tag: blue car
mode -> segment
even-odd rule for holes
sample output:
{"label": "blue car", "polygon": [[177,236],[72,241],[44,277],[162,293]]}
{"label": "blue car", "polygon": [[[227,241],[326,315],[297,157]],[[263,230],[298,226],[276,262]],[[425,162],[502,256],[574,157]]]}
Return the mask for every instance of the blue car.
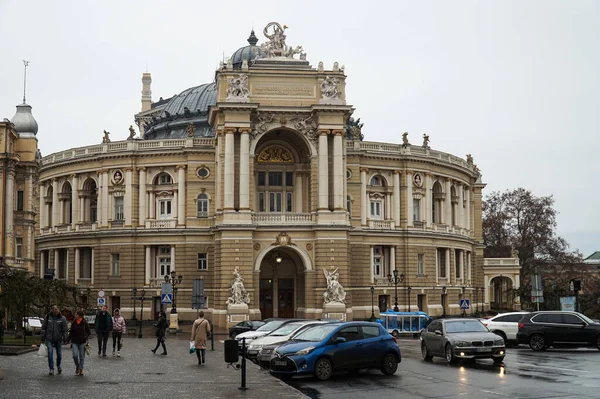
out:
{"label": "blue car", "polygon": [[291,377],[295,375],[307,375],[312,374],[320,380],[328,380],[335,371],[346,370],[353,372],[361,369],[372,368],[380,369],[385,375],[393,375],[397,370],[398,365],[401,361],[401,353],[394,337],[389,334],[384,327],[377,323],[365,322],[345,322],[324,324],[308,329],[276,349],[270,363],[271,374],[281,377]]}

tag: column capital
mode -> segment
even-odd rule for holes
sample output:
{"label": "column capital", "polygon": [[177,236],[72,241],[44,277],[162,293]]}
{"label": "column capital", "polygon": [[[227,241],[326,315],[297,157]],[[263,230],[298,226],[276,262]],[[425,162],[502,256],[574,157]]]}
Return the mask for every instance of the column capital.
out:
{"label": "column capital", "polygon": [[176,169],[179,170],[183,169],[184,171],[187,167],[187,165],[179,164],[181,165],[176,165]]}
{"label": "column capital", "polygon": [[237,128],[233,127],[227,127],[225,128],[224,129],[224,133],[225,135],[230,134],[235,134],[237,130]]}
{"label": "column capital", "polygon": [[124,170],[122,171],[126,172],[130,172],[134,170],[134,168],[132,167],[127,167],[122,169]]}
{"label": "column capital", "polygon": [[146,171],[146,167],[138,167],[135,169],[139,172]]}
{"label": "column capital", "polygon": [[328,135],[330,134],[330,130],[328,129],[320,129],[319,128],[318,133],[319,136],[324,135]]}
{"label": "column capital", "polygon": [[340,129],[335,129],[331,131],[331,134],[334,136],[343,136],[344,132],[344,130]]}
{"label": "column capital", "polygon": [[249,127],[245,127],[241,128],[238,128],[239,133],[242,134],[248,134],[250,133],[252,129]]}
{"label": "column capital", "polygon": [[394,175],[398,174],[398,175],[402,174],[402,171],[400,170],[393,170],[392,173]]}
{"label": "column capital", "polygon": [[77,174],[70,174],[69,177],[72,178],[76,178],[77,176]]}
{"label": "column capital", "polygon": [[369,169],[364,167],[360,167],[359,170],[362,174],[363,172],[365,173],[369,172]]}

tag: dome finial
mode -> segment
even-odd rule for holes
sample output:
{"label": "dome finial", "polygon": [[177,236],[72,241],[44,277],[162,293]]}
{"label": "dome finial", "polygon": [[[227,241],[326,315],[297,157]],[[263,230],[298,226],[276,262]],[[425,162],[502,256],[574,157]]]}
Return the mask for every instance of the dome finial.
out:
{"label": "dome finial", "polygon": [[254,46],[258,43],[258,39],[255,35],[255,33],[253,29],[252,30],[250,36],[247,40],[250,45]]}

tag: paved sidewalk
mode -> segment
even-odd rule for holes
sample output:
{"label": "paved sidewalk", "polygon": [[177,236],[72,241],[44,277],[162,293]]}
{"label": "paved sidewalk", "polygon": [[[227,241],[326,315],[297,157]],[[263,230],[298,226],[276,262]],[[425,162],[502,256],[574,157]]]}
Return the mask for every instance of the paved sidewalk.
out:
{"label": "paved sidewalk", "polygon": [[[177,334],[176,338],[169,335],[166,343],[169,355],[165,356],[155,355],[151,353],[156,341],[144,330],[144,339],[129,337],[125,339],[121,357],[113,357],[110,350],[105,358],[97,356],[97,342],[91,339],[92,355],[85,357],[85,377],[74,376],[75,369],[69,345],[63,346],[63,374],[48,376],[47,358],[41,358],[34,352],[18,356],[0,356],[0,367],[5,378],[0,381],[0,398],[40,398],[73,396],[80,398],[199,398],[256,398],[265,399],[277,397],[278,399],[307,397],[259,368],[251,362],[247,362],[247,391],[238,390],[241,384],[240,372],[230,368],[224,363],[223,344],[224,335],[215,338],[215,351],[206,350],[206,365],[198,366],[196,354],[189,354],[189,333]],[[109,339],[109,348],[112,349],[112,339]]]}

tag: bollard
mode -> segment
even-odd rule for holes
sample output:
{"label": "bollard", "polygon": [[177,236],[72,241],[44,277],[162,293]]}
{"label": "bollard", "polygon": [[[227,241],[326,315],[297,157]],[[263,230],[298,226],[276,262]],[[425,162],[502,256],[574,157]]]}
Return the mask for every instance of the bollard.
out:
{"label": "bollard", "polygon": [[245,338],[246,337],[242,338],[242,350],[241,371],[241,385],[240,390],[246,390],[246,347]]}
{"label": "bollard", "polygon": [[210,325],[211,329],[210,333],[211,337],[211,351],[214,351],[214,335],[213,324],[211,321]]}

